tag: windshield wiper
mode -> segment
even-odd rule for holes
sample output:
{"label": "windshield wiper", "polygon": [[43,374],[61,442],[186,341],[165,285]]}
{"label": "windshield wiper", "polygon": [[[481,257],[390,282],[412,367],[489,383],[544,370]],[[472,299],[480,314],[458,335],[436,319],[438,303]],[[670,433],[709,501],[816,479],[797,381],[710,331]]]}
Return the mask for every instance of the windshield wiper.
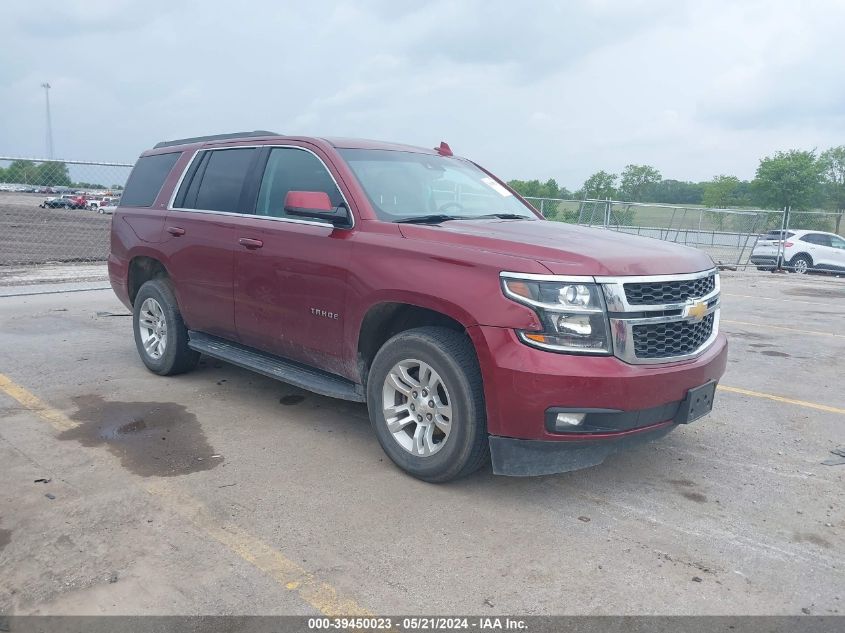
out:
{"label": "windshield wiper", "polygon": [[415,223],[419,224],[434,223],[438,223],[451,220],[473,219],[465,216],[458,216],[443,214],[430,214],[428,215],[414,216],[398,220],[397,223]]}
{"label": "windshield wiper", "polygon": [[399,223],[415,223],[420,224],[437,223],[453,220],[501,219],[533,219],[527,216],[509,213],[495,213],[475,216],[459,216],[443,214],[431,214],[406,218],[396,221]]}
{"label": "windshield wiper", "polygon": [[472,219],[489,219],[493,218],[502,219],[523,219],[528,220],[533,219],[532,217],[518,214],[508,213],[492,213],[473,217]]}

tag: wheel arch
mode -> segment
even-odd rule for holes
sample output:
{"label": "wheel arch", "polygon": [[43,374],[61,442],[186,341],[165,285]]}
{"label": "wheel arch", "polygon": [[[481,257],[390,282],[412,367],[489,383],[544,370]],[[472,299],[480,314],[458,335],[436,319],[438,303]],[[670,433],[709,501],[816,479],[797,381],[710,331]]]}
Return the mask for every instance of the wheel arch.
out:
{"label": "wheel arch", "polygon": [[447,302],[434,302],[412,298],[404,297],[391,300],[385,299],[372,304],[363,315],[358,327],[355,345],[355,352],[358,372],[362,384],[366,386],[369,369],[376,354],[386,341],[400,332],[424,326],[438,326],[464,333],[475,347],[469,335],[468,328],[477,323],[463,310]]}
{"label": "wheel arch", "polygon": [[794,269],[795,262],[799,259],[803,259],[807,261],[808,266],[808,270],[812,268],[814,264],[814,260],[811,254],[805,251],[801,251],[794,254],[790,259],[788,263],[788,267]]}
{"label": "wheel arch", "polygon": [[162,278],[171,278],[170,274],[164,263],[159,259],[155,257],[147,255],[136,255],[129,262],[127,277],[127,290],[130,301],[133,305],[138,292],[143,284],[151,279]]}

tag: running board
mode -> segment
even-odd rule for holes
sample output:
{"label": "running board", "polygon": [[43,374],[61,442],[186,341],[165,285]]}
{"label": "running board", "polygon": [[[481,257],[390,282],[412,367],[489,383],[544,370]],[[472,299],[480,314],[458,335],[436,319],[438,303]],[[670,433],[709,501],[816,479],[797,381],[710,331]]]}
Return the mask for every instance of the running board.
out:
{"label": "running board", "polygon": [[194,350],[237,366],[325,396],[359,402],[365,402],[365,397],[361,386],[340,376],[285,359],[214,336],[194,331],[189,331],[189,347]]}

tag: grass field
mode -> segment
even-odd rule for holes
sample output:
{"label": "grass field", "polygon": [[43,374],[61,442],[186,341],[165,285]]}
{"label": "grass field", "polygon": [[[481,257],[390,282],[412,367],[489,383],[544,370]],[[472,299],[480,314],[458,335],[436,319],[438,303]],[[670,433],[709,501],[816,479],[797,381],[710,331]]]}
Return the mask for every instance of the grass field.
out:
{"label": "grass field", "polygon": [[[693,205],[634,204],[623,202],[612,202],[610,224],[632,227],[646,227],[679,230],[692,230],[736,232],[757,234],[782,227],[782,213],[778,211],[754,209],[713,210]],[[531,202],[549,218],[561,221],[604,225],[607,204],[602,201],[548,200],[531,199]],[[793,212],[790,216],[790,228],[836,232],[837,214],[821,212]],[[845,233],[845,226],[840,225],[840,234]]]}

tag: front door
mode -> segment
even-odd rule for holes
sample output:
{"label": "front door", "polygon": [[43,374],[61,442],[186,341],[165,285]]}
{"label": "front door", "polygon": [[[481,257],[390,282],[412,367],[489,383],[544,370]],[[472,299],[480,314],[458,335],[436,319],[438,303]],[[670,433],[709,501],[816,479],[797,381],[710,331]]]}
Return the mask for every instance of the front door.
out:
{"label": "front door", "polygon": [[309,150],[295,147],[264,148],[265,166],[255,198],[255,207],[249,223],[241,226],[237,236],[239,246],[235,255],[235,318],[238,335],[241,342],[278,355],[337,373],[342,373],[342,349],[347,275],[353,231],[336,228],[329,223],[290,217],[285,214],[284,202],[287,191],[318,191],[327,193],[334,206],[345,201],[324,162]]}
{"label": "front door", "polygon": [[831,258],[833,261],[833,265],[839,270],[845,270],[845,239],[837,236],[831,236],[831,245],[832,249],[831,254]]}

